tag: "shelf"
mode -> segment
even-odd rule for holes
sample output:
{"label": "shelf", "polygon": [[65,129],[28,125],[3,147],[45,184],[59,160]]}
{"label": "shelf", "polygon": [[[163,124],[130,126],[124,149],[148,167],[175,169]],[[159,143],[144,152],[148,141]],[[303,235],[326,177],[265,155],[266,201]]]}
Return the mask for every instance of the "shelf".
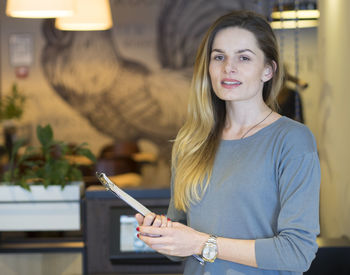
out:
{"label": "shelf", "polygon": [[4,242],[0,243],[0,253],[16,253],[20,252],[25,253],[25,252],[30,253],[54,252],[72,252],[83,253],[85,248],[84,241],[77,241],[55,240],[27,240],[23,241]]}

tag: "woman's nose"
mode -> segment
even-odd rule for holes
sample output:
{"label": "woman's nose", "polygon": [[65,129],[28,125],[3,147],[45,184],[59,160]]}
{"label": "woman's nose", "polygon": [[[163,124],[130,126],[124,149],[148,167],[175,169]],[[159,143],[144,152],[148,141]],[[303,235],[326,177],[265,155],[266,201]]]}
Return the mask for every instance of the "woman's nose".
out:
{"label": "woman's nose", "polygon": [[225,72],[227,73],[236,72],[237,70],[236,66],[233,61],[227,61],[225,65]]}

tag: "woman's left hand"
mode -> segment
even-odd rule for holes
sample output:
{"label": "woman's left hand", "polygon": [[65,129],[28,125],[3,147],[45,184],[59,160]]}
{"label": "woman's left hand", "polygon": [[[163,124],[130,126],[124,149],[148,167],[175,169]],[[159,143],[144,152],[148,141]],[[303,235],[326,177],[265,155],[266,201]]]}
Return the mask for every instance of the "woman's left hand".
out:
{"label": "woman's left hand", "polygon": [[[207,240],[209,236],[208,234],[197,231],[189,227],[177,222],[172,222],[170,227],[139,226],[138,230],[140,234],[138,235],[141,240],[145,242],[148,246],[160,253],[165,254],[172,256],[178,256],[183,257],[201,253],[202,247]],[[157,235],[160,237],[151,237],[146,235],[153,235]]]}

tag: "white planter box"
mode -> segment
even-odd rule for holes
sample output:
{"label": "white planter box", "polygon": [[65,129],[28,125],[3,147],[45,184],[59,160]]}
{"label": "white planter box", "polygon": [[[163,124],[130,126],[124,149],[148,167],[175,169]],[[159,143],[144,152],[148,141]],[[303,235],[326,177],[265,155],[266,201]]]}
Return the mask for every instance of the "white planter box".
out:
{"label": "white planter box", "polygon": [[84,188],[84,182],[74,182],[67,185],[63,189],[59,186],[49,186],[45,189],[44,186],[36,185],[31,186],[31,191],[27,191],[19,186],[7,185],[0,185],[0,231],[69,231],[80,230],[81,226],[81,220],[80,201]]}

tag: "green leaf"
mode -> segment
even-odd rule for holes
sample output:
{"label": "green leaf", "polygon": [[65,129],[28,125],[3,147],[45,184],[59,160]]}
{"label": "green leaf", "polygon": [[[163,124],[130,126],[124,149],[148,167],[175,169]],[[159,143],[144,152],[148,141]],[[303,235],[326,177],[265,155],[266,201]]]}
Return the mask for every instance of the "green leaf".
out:
{"label": "green leaf", "polygon": [[6,182],[11,183],[13,180],[13,176],[12,176],[13,174],[11,170],[9,170],[5,172],[3,176],[3,181]]}
{"label": "green leaf", "polygon": [[46,189],[50,184],[50,179],[46,178],[43,179],[43,184]]}
{"label": "green leaf", "polygon": [[66,180],[71,181],[77,181],[82,180],[83,177],[81,172],[78,168],[74,167],[71,167],[68,179]]}
{"label": "green leaf", "polygon": [[18,168],[20,164],[20,162],[16,162],[16,157],[18,153],[19,148],[22,147],[25,141],[22,139],[16,140],[13,146],[10,158],[9,167],[9,173],[6,173],[3,177],[5,181],[10,181],[8,182],[15,181],[16,179],[16,174],[18,174]]}
{"label": "green leaf", "polygon": [[30,187],[28,183],[25,183],[27,182],[23,179],[22,178],[19,182],[19,185],[23,188],[29,191],[30,191]]}
{"label": "green leaf", "polygon": [[19,92],[16,84],[13,84],[12,89],[10,94],[6,96],[2,99],[0,99],[0,122],[1,120],[10,119],[17,119],[21,118],[22,115],[25,102],[25,96],[23,95]]}
{"label": "green leaf", "polygon": [[82,155],[86,157],[92,161],[92,162],[96,162],[96,157],[94,155],[89,149],[85,148],[78,148],[76,153],[78,154],[76,155]]}
{"label": "green leaf", "polygon": [[12,156],[10,157],[15,157],[17,155],[19,148],[23,146],[25,142],[25,140],[23,139],[19,139],[17,140],[16,140],[13,146],[12,151]]}
{"label": "green leaf", "polygon": [[30,169],[29,168],[23,176],[23,178],[30,179],[34,179],[41,178],[41,177],[38,172],[37,170]]}
{"label": "green leaf", "polygon": [[[72,163],[64,156],[69,155],[77,155],[84,156],[94,162],[96,161],[96,157],[92,153],[87,147],[87,143],[82,143],[81,145],[74,147],[68,146],[68,143],[55,141],[53,135],[53,131],[50,125],[42,126],[38,125],[37,128],[37,137],[40,143],[39,148],[28,147],[22,155],[16,160],[16,154],[14,152],[12,168],[10,171],[6,171],[3,176],[8,181],[17,184],[28,190],[30,189],[30,184],[26,183],[34,180],[33,184],[42,184],[46,187],[50,185],[59,185],[63,188],[67,182],[72,181],[82,180],[82,173],[77,164]],[[21,145],[20,144],[13,148],[16,153]]]}
{"label": "green leaf", "polygon": [[43,127],[39,125],[37,127],[37,136],[40,142],[43,147],[48,148],[53,144],[53,131],[50,125],[47,125]]}

